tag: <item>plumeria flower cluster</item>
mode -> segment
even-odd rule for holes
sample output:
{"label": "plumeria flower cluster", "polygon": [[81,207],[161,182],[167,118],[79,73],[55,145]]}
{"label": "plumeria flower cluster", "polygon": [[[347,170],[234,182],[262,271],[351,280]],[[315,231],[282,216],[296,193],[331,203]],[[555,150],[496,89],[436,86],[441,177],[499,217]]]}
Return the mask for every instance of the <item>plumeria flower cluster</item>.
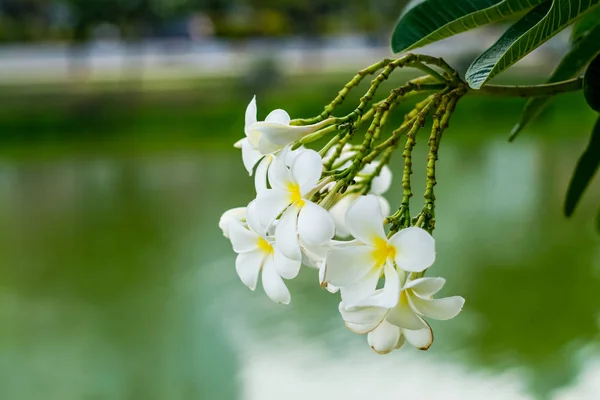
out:
{"label": "plumeria flower cluster", "polygon": [[[390,207],[383,195],[391,186],[392,174],[385,161],[373,160],[363,165],[354,161],[361,151],[359,147],[346,143],[317,152],[303,146],[303,139],[311,135],[316,137],[336,123],[335,119],[324,119],[314,124],[294,125],[288,113],[280,109],[272,111],[263,121],[258,121],[255,97],[245,111],[245,137],[234,145],[242,150],[243,164],[250,175],[254,175],[256,197],[247,206],[227,210],[218,224],[237,254],[235,269],[241,281],[251,290],[255,290],[260,276],[264,292],[274,302],[288,304],[292,297],[284,281],[296,278],[303,266],[318,270],[318,281],[321,287],[340,296],[339,312],[348,329],[359,334],[366,334],[371,348],[378,353],[385,354],[408,343],[419,349],[428,349],[434,338],[427,319],[445,320],[453,318],[461,311],[464,301],[461,297],[432,298],[445,284],[444,278],[424,277],[424,273],[435,261],[435,241],[429,232],[417,226],[406,226],[386,234],[385,228]],[[349,171],[354,171],[352,178],[341,185],[341,177],[346,177]]]}

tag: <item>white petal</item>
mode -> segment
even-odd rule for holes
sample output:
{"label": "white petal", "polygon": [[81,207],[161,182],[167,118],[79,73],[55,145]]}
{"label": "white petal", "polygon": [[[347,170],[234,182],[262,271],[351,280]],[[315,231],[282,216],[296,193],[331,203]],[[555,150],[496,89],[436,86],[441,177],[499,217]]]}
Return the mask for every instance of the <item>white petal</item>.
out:
{"label": "white petal", "polygon": [[285,164],[285,160],[287,153],[288,155],[287,149],[283,149],[275,158],[272,162],[270,167],[268,171],[268,176],[271,187],[277,189],[287,191],[289,185],[292,181],[291,172]]}
{"label": "white petal", "polygon": [[280,109],[276,109],[276,110],[271,111],[266,118],[265,121],[268,122],[276,123],[284,125],[289,125],[291,119],[288,113],[284,110]]}
{"label": "white petal", "polygon": [[255,189],[257,193],[263,190],[267,189],[267,176],[268,170],[272,160],[273,160],[273,156],[267,154],[259,163],[256,169],[255,176]]}
{"label": "white petal", "polygon": [[400,349],[404,345],[406,341],[404,335],[402,333],[402,328],[401,330],[401,334],[397,344],[396,343],[395,349]]}
{"label": "white petal", "polygon": [[307,150],[296,156],[291,167],[291,175],[295,182],[299,184],[301,193],[302,195],[306,195],[309,191],[313,190],[319,181],[322,173],[322,165],[321,158],[318,153],[312,150]]}
{"label": "white petal", "polygon": [[232,221],[229,225],[229,234],[233,249],[237,253],[241,253],[248,252],[254,250],[258,248],[258,236],[253,232],[248,229],[244,228],[240,222]]}
{"label": "white petal", "polygon": [[391,185],[392,179],[392,174],[390,170],[387,166],[384,166],[381,171],[379,175],[373,179],[370,192],[377,195],[381,195],[388,191]]}
{"label": "white petal", "polygon": [[277,303],[289,304],[291,297],[290,293],[281,277],[277,273],[275,269],[273,256],[268,256],[264,262],[262,272],[262,283],[264,291],[271,300]]}
{"label": "white petal", "polygon": [[401,336],[400,329],[384,320],[377,328],[368,334],[368,342],[372,349],[379,354],[387,354],[396,348]]}
{"label": "white petal", "polygon": [[219,227],[222,231],[224,236],[229,239],[229,224],[232,222],[236,222],[238,223],[246,218],[246,207],[239,207],[233,208],[228,210],[223,213],[219,221]]}
{"label": "white petal", "polygon": [[245,137],[235,142],[233,146],[235,148],[240,149],[242,148],[242,144],[246,141],[248,141],[249,140]]}
{"label": "white petal", "polygon": [[288,258],[295,260],[300,261],[302,257],[301,250],[299,243],[297,229],[298,208],[291,206],[284,212],[275,229],[275,247],[284,255]]}
{"label": "white petal", "polygon": [[335,228],[335,232],[337,236],[342,237],[346,237],[350,236],[350,232],[347,227],[346,222],[346,215],[349,208],[358,197],[358,194],[353,193],[345,195],[338,200],[329,210],[329,212],[334,220]]}
{"label": "white petal", "polygon": [[465,301],[461,296],[456,296],[438,299],[427,300],[416,296],[410,296],[409,299],[415,310],[424,316],[430,318],[437,320],[446,320],[454,318],[461,311]]}
{"label": "white petal", "polygon": [[323,208],[307,200],[304,205],[300,210],[298,218],[298,233],[302,243],[309,248],[322,246],[329,242],[333,237],[335,233],[335,226],[333,220],[328,212]]}
{"label": "white petal", "polygon": [[389,203],[385,197],[381,196],[377,196],[381,206],[382,212],[382,214],[384,217],[389,215],[390,213],[390,207]]}
{"label": "white petal", "polygon": [[378,306],[378,304],[371,304],[369,301],[365,302],[365,299],[370,299],[376,292],[377,285],[380,277],[380,269],[373,268],[364,276],[352,284],[341,288],[341,296],[343,301],[347,307],[364,306]]}
{"label": "white petal", "polygon": [[416,272],[420,272],[430,267],[435,262],[435,239],[426,231],[417,227],[410,227],[400,231],[390,238],[389,243],[393,245],[396,249],[396,253],[395,260],[399,268],[407,271]]}
{"label": "white petal", "polygon": [[259,160],[263,157],[263,154],[251,145],[247,139],[246,141],[242,142],[242,159],[244,166],[250,175],[252,175],[254,167]]}
{"label": "white petal", "polygon": [[326,263],[325,280],[339,287],[351,285],[366,275],[369,271],[373,269],[375,262],[371,256],[372,248],[365,246],[359,245],[341,249],[333,250],[329,252],[326,258]]}
{"label": "white petal", "polygon": [[426,350],[432,345],[434,338],[432,330],[430,326],[425,322],[427,326],[426,328],[418,330],[414,330],[402,329],[402,333],[408,343],[420,350]]}
{"label": "white petal", "polygon": [[337,293],[340,289],[336,286],[328,283],[324,280],[325,276],[325,264],[323,263],[319,269],[319,281],[320,287],[325,288],[328,292],[333,293]]}
{"label": "white petal", "polygon": [[407,282],[403,288],[403,289],[407,289],[411,288],[416,294],[422,297],[426,297],[431,296],[438,292],[444,285],[446,281],[444,278],[436,277],[424,277]]}
{"label": "white petal", "polygon": [[266,137],[272,143],[282,146],[293,142],[310,133],[314,132],[331,122],[326,120],[313,125],[299,126],[292,126],[269,122],[258,122],[253,125],[253,129]]}
{"label": "white petal", "polygon": [[403,292],[398,305],[390,310],[387,316],[387,320],[391,323],[401,328],[415,330],[423,329],[426,326],[422,319],[415,313],[409,304],[405,294]]}
{"label": "white petal", "polygon": [[362,300],[359,304],[363,306],[374,306],[384,308],[393,308],[398,304],[400,295],[400,278],[395,268],[388,263],[387,262],[384,268],[385,281],[383,289],[378,291],[373,295]]}
{"label": "white petal", "polygon": [[296,277],[300,271],[301,263],[299,260],[290,259],[286,257],[277,249],[275,249],[274,256],[275,269],[278,275],[286,279],[292,279]]}
{"label": "white petal", "polygon": [[349,209],[346,215],[346,224],[351,234],[356,238],[369,245],[374,245],[378,239],[385,239],[385,235],[383,227],[383,217],[380,203],[376,196],[372,195],[359,197],[352,205]]}
{"label": "white petal", "polygon": [[246,286],[252,290],[255,290],[260,270],[265,254],[261,249],[257,249],[250,252],[239,254],[236,259],[236,271],[241,280]]}
{"label": "white petal", "polygon": [[290,169],[296,157],[303,153],[304,152],[310,150],[303,147],[302,146],[292,151],[290,146],[288,146],[283,148],[280,155],[285,153],[285,158],[284,156],[285,164]]}
{"label": "white petal", "polygon": [[245,127],[247,128],[251,126],[253,124],[257,122],[257,113],[256,96],[254,96],[248,105],[245,112]]}
{"label": "white petal", "polygon": [[327,254],[331,249],[331,245],[330,247],[329,244],[322,246],[311,246],[309,247],[300,240],[300,245],[302,249],[303,253],[302,264],[306,266],[316,268],[320,268],[324,261]]}
{"label": "white petal", "polygon": [[256,213],[261,225],[265,226],[269,226],[289,204],[289,197],[287,193],[279,190],[267,189],[257,193],[256,204]]}
{"label": "white petal", "polygon": [[256,135],[256,148],[263,154],[272,154],[276,152],[282,148],[282,145],[277,144],[272,142],[258,131],[254,130],[254,126],[250,129],[252,129],[252,135]]}
{"label": "white petal", "polygon": [[363,334],[371,331],[377,327],[384,319],[388,310],[375,307],[363,307],[347,309],[345,303],[341,302],[339,306],[339,310],[348,328],[355,333]]}
{"label": "white petal", "polygon": [[266,227],[260,224],[257,214],[256,207],[256,200],[253,200],[248,206],[246,212],[246,222],[251,231],[252,231],[262,238],[264,238],[266,234]]}

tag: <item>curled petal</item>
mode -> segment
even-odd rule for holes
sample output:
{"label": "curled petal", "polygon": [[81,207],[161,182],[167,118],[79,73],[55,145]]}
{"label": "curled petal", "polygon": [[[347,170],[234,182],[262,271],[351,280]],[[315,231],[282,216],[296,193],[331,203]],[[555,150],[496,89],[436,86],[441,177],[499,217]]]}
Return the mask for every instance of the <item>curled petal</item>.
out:
{"label": "curled petal", "polygon": [[325,281],[339,287],[350,286],[366,275],[374,267],[375,263],[371,255],[372,249],[367,246],[358,245],[354,246],[330,251],[326,258],[326,262]]}
{"label": "curled petal", "polygon": [[262,282],[263,288],[268,297],[274,302],[284,304],[289,304],[291,297],[290,293],[281,277],[277,273],[275,269],[274,259],[271,255],[264,260],[262,275]]}
{"label": "curled petal", "polygon": [[426,231],[417,227],[409,227],[398,232],[390,238],[389,243],[393,245],[396,249],[395,261],[398,267],[406,271],[415,272],[420,272],[430,267],[435,262],[435,241],[431,235]]}
{"label": "curled petal", "polygon": [[381,206],[382,214],[384,217],[390,214],[390,207],[389,203],[385,197],[381,196],[377,196]]}
{"label": "curled petal", "polygon": [[254,250],[258,248],[258,236],[253,232],[247,229],[242,226],[241,222],[232,221],[229,225],[229,234],[233,249],[237,253],[243,253],[248,252]]}
{"label": "curled petal", "polygon": [[423,315],[423,316],[437,320],[446,320],[454,318],[461,311],[465,301],[461,296],[456,296],[438,299],[433,299],[429,300],[423,299],[417,296],[410,296],[409,300],[416,311]]}
{"label": "curled petal", "polygon": [[340,289],[336,286],[328,283],[324,280],[325,276],[325,267],[324,262],[323,264],[319,269],[319,283],[321,288],[325,288],[328,292],[333,293],[337,293]]}
{"label": "curled petal", "polygon": [[372,349],[379,354],[387,354],[396,348],[401,336],[400,328],[391,324],[384,320],[379,326],[368,334],[368,342]]}
{"label": "curled petal", "polygon": [[289,125],[291,119],[288,113],[284,110],[280,109],[277,109],[270,112],[265,119],[266,122],[268,122],[280,124],[285,125]]}
{"label": "curled petal", "polygon": [[255,233],[259,236],[264,238],[266,235],[266,227],[262,225],[258,219],[256,208],[256,199],[248,205],[246,212],[246,222],[251,231]]}
{"label": "curled petal", "polygon": [[301,264],[300,260],[296,260],[290,259],[286,257],[276,248],[274,252],[274,257],[275,269],[278,275],[285,279],[291,279],[295,278],[298,274],[301,268]]}
{"label": "curled petal", "polygon": [[405,292],[402,292],[398,305],[390,310],[387,316],[387,320],[391,323],[401,328],[415,330],[419,330],[425,328],[426,326],[423,320],[416,314],[408,303]]}
{"label": "curled petal", "polygon": [[426,350],[432,345],[434,338],[432,330],[430,326],[424,321],[423,322],[427,327],[423,329],[416,330],[402,329],[402,333],[408,343],[420,350]]}
{"label": "curled petal", "polygon": [[275,247],[286,257],[295,260],[300,261],[302,257],[301,249],[299,243],[297,230],[298,208],[291,206],[284,212],[275,229]]}
{"label": "curled petal", "polygon": [[250,175],[252,175],[254,167],[259,160],[263,157],[263,154],[258,150],[253,147],[247,139],[241,143],[242,155],[242,159],[244,166]]}
{"label": "curled petal", "polygon": [[356,333],[362,334],[370,332],[378,326],[385,318],[388,310],[376,307],[360,307],[348,309],[343,301],[339,306],[339,310],[348,328]]}
{"label": "curled petal", "polygon": [[309,201],[305,201],[305,205],[300,210],[298,218],[298,234],[303,243],[309,248],[314,247],[322,246],[328,243],[333,237],[335,233],[335,226],[333,220],[328,212],[323,208]]}
{"label": "curled petal", "polygon": [[236,272],[243,283],[251,290],[255,290],[257,283],[258,277],[265,254],[259,248],[250,252],[239,254],[236,259]]}
{"label": "curled petal", "polygon": [[329,209],[329,213],[330,213],[334,221],[335,227],[335,231],[336,235],[342,238],[350,236],[350,232],[347,227],[346,222],[346,215],[349,208],[354,202],[358,197],[359,195],[355,193],[346,194],[342,197]]}
{"label": "curled petal", "polygon": [[322,268],[323,263],[327,254],[331,250],[331,246],[329,244],[322,246],[308,246],[300,240],[300,244],[303,252],[302,264],[309,267],[322,269],[324,272],[324,268]]}
{"label": "curled petal", "polygon": [[238,207],[226,211],[223,213],[219,221],[219,227],[222,231],[224,236],[229,239],[229,224],[232,222],[239,223],[246,218],[246,207]]}
{"label": "curled petal", "polygon": [[[246,109],[245,114],[245,130],[246,130],[253,124],[257,122],[257,111],[256,96],[253,96],[252,100],[251,100]],[[245,134],[248,135],[248,133]]]}
{"label": "curled petal", "polygon": [[423,277],[425,278],[420,278],[407,282],[403,289],[407,289],[411,288],[417,295],[425,298],[433,295],[439,291],[444,285],[446,281],[444,278],[436,277]]}
{"label": "curled petal", "polygon": [[256,204],[256,215],[261,225],[268,226],[289,206],[289,197],[287,193],[279,190],[267,189],[257,193]]}
{"label": "curled petal", "polygon": [[316,124],[301,126],[293,126],[270,122],[257,122],[252,128],[259,132],[267,138],[271,142],[277,145],[283,146],[298,140],[307,134],[312,133],[331,123],[331,121],[326,120]]}
{"label": "curled petal", "polygon": [[352,284],[341,288],[341,296],[347,307],[364,306],[376,306],[379,304],[373,304],[370,302],[365,302],[365,299],[369,299],[376,291],[377,284],[380,277],[380,269],[375,268],[370,270],[367,274]]}
{"label": "curled petal", "polygon": [[367,244],[374,246],[379,239],[386,239],[383,227],[383,217],[380,203],[376,196],[372,195],[359,197],[350,207],[346,215],[346,224],[352,236]]}
{"label": "curled petal", "polygon": [[271,142],[268,138],[261,134],[253,128],[251,128],[252,132],[251,133],[252,137],[256,138],[255,142],[256,148],[263,154],[271,154],[275,153],[280,150],[282,146]]}
{"label": "curled petal", "polygon": [[244,142],[248,140],[246,137],[243,138],[235,142],[233,146],[234,148],[241,149]]}
{"label": "curled petal", "polygon": [[272,160],[273,160],[273,156],[267,154],[259,163],[256,169],[255,176],[255,189],[257,193],[263,190],[267,189],[267,178],[268,170]]}
{"label": "curled petal", "polygon": [[362,299],[359,304],[363,306],[374,306],[384,308],[393,308],[398,304],[400,296],[400,278],[395,268],[388,263],[387,262],[384,268],[385,281],[383,289],[379,290],[369,297]]}
{"label": "curled petal", "polygon": [[303,196],[315,188],[318,183],[322,173],[322,165],[321,158],[318,153],[312,150],[306,150],[296,156],[291,166],[291,174],[293,179],[300,187],[300,191]]}

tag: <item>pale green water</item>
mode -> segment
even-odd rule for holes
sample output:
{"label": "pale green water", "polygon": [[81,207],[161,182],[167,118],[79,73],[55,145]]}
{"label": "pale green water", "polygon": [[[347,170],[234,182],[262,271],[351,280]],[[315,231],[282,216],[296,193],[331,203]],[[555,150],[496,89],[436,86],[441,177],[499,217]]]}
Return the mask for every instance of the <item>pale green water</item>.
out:
{"label": "pale green water", "polygon": [[[437,340],[428,353],[407,349],[385,356],[374,355],[363,338],[346,330],[337,312],[338,297],[318,289],[316,273],[307,269],[291,284],[292,306],[271,304],[260,288],[253,294],[240,283],[234,271],[234,254],[216,226],[224,209],[245,204],[253,197],[251,180],[247,177],[237,153],[180,152],[135,157],[70,155],[46,160],[0,160],[0,340],[0,400],[141,399],[361,399],[366,398],[459,399],[600,398],[599,312],[600,308],[600,242],[592,223],[600,190],[593,188],[572,221],[561,217],[562,195],[583,142],[523,140],[511,146],[499,139],[468,146],[448,141],[442,147],[438,195],[438,261],[429,273],[449,279],[443,295],[461,294],[467,301],[463,314],[451,321],[433,324]],[[392,204],[398,200],[397,188],[387,196]]]}

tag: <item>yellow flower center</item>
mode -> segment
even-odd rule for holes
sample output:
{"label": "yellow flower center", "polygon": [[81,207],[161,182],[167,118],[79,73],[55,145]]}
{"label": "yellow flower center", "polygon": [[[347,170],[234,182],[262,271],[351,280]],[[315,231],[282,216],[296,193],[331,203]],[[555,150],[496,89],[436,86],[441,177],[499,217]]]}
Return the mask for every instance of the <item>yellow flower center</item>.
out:
{"label": "yellow flower center", "polygon": [[289,182],[287,185],[288,192],[290,193],[290,202],[295,204],[300,207],[304,206],[305,202],[301,195],[300,188],[299,184]]}
{"label": "yellow flower center", "polygon": [[376,262],[376,266],[380,266],[384,264],[388,258],[394,258],[396,253],[395,247],[389,245],[385,239],[378,237],[374,239],[375,244],[375,248],[372,252],[372,255]]}
{"label": "yellow flower center", "polygon": [[258,247],[266,254],[274,253],[272,252],[274,251],[272,245],[262,238],[258,238]]}

